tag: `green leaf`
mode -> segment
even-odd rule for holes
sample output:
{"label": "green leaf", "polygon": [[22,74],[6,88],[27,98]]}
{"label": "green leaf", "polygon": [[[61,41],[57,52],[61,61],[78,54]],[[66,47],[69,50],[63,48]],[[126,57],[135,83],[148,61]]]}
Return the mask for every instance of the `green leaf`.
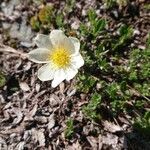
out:
{"label": "green leaf", "polygon": [[82,35],[86,35],[89,34],[88,29],[88,28],[85,24],[81,23],[80,26],[80,30]]}
{"label": "green leaf", "polygon": [[124,26],[121,26],[119,31],[120,35],[120,36],[116,41],[116,42],[112,44],[113,49],[115,50],[126,45],[128,41],[132,38],[133,34],[133,30],[129,25],[129,27],[126,25],[122,25]]}
{"label": "green leaf", "polygon": [[86,117],[97,122],[98,121],[101,119],[101,115],[100,114],[97,110],[99,108],[101,101],[101,95],[96,92],[91,96],[91,99],[88,105],[83,107],[82,110]]}
{"label": "green leaf", "polygon": [[37,14],[36,16],[31,17],[30,22],[30,24],[32,28],[33,29],[38,31],[40,29],[40,25],[41,25],[38,19],[38,18]]}
{"label": "green leaf", "polygon": [[[150,32],[148,35],[148,38],[146,42],[146,46],[149,50],[150,48]],[[149,51],[149,53],[150,53],[150,52]]]}
{"label": "green leaf", "polygon": [[111,9],[116,3],[116,0],[103,0],[103,2],[105,2],[107,9]]}
{"label": "green leaf", "polygon": [[150,111],[149,111],[145,112],[145,113],[143,117],[137,117],[134,123],[134,128],[138,131],[145,136],[146,136],[150,137]]}
{"label": "green leaf", "polygon": [[59,28],[63,27],[63,15],[62,14],[58,14],[56,17],[56,24]]}
{"label": "green leaf", "polygon": [[67,120],[66,125],[67,126],[64,132],[65,132],[65,137],[69,139],[71,138],[74,132],[73,121],[71,118]]}
{"label": "green leaf", "polygon": [[6,78],[4,74],[0,72],[0,87],[3,87],[6,83]]}
{"label": "green leaf", "polygon": [[104,19],[100,19],[96,21],[95,20],[94,29],[94,34],[97,35],[100,31],[104,30],[104,29],[106,25],[106,20]]}
{"label": "green leaf", "polygon": [[89,21],[92,23],[90,24],[94,24],[95,20],[97,16],[95,10],[93,9],[89,9],[88,11],[88,15]]}
{"label": "green leaf", "polygon": [[78,82],[77,86],[76,86],[79,91],[81,92],[88,93],[90,90],[94,85],[96,83],[97,79],[92,76],[86,75],[79,75],[78,78]]}

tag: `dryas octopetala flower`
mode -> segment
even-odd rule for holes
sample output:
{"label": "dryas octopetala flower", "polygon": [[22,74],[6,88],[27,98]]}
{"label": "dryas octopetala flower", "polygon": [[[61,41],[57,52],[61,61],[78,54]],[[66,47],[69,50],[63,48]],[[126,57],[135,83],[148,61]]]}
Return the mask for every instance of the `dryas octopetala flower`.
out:
{"label": "dryas octopetala flower", "polygon": [[29,59],[34,62],[39,63],[46,63],[45,65],[41,67],[38,71],[38,78],[42,81],[52,80],[53,79],[52,83],[52,87],[56,87],[58,85],[64,80],[66,79],[68,81],[74,77],[77,73],[79,68],[84,65],[84,61],[82,57],[79,52],[80,47],[80,43],[78,39],[73,37],[69,37],[65,36],[63,32],[60,30],[54,30],[48,35],[38,34],[36,38],[35,37],[35,42],[38,47],[39,48],[35,49],[28,53],[29,55]]}

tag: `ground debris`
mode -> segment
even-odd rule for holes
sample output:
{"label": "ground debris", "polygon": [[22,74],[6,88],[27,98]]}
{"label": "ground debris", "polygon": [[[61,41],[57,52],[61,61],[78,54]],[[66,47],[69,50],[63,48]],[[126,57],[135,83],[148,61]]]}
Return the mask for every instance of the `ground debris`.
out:
{"label": "ground debris", "polygon": [[[122,87],[113,87],[101,94],[101,90],[106,83],[110,85],[125,78],[125,81],[130,81],[129,77],[124,75],[128,73],[131,68],[129,65],[129,55],[131,48],[138,49],[141,57],[141,53],[146,47],[147,34],[150,28],[150,19],[149,6],[147,1],[142,0],[134,2],[129,1],[127,5],[104,4],[104,1],[88,0],[82,0],[78,1],[72,0],[63,1],[55,0],[48,1],[36,0],[0,0],[0,72],[4,73],[6,77],[6,83],[0,87],[0,150],[39,150],[115,150],[128,149],[149,150],[150,143],[146,141],[140,134],[133,130],[133,117],[139,117],[146,109],[149,110],[149,103],[141,103],[142,99],[149,101],[149,96],[145,97],[137,90],[131,87],[135,83],[130,83],[126,90],[121,91],[119,88],[124,88],[126,83],[121,83]],[[84,48],[90,50],[91,56],[85,60],[87,64],[81,68],[81,72],[83,72],[89,76],[89,73],[93,72],[91,81],[87,80],[80,88],[92,85],[97,87],[90,87],[87,92],[79,91],[76,83],[77,79],[80,75],[80,72],[74,80],[62,82],[56,89],[51,89],[51,81],[41,82],[37,77],[37,71],[42,65],[36,64],[28,60],[27,53],[35,47],[34,38],[38,33],[47,34],[53,29],[63,29],[69,36],[76,37],[80,37],[81,45],[81,52],[85,53]],[[109,48],[111,44],[109,41],[112,37],[112,41],[122,33],[118,30],[123,24],[127,24],[133,28],[133,37],[127,42],[127,46],[121,47],[121,52],[113,50]],[[40,10],[46,5],[51,5],[54,9],[51,20],[47,25],[40,22],[38,16]],[[102,19],[106,20],[107,24],[104,31],[99,31],[100,35],[95,35],[91,32],[95,32],[103,24],[99,23],[90,33],[89,25],[96,25],[96,19]],[[105,65],[98,70],[90,67],[89,72],[85,68],[91,66],[90,62],[93,58],[94,67],[97,67],[94,55],[98,55],[97,57],[99,65]],[[97,98],[94,97],[94,104],[89,103],[92,99],[92,91],[103,97],[100,103],[97,106]],[[29,20],[33,17],[37,18],[36,23],[38,30],[32,29]],[[115,104],[110,101],[110,97],[114,97],[118,94]],[[124,99],[128,98],[129,94],[132,94],[131,101],[125,101]],[[141,76],[138,70],[140,64],[133,70],[137,70],[137,76]],[[87,112],[92,114],[91,118],[84,113],[84,108]],[[124,104],[131,111],[122,110]],[[66,130],[71,133],[69,137],[65,136]],[[114,113],[114,109],[120,109],[120,113]],[[103,37],[103,33],[108,33],[108,37]],[[124,102],[122,105],[119,98],[123,98]],[[122,42],[127,36],[123,36],[120,40]],[[115,74],[115,69],[119,70],[119,74]],[[92,19],[95,15],[99,16],[92,21]],[[94,119],[100,114],[99,120]],[[91,8],[94,8],[96,14],[94,14]],[[66,124],[70,119],[71,125]],[[136,81],[135,74],[133,74],[134,81]],[[137,113],[138,107],[140,108],[140,113]],[[147,88],[143,88],[144,92],[146,93]],[[106,47],[101,46],[106,42]],[[108,49],[105,53],[104,51],[108,46]],[[82,79],[87,78],[81,75]],[[87,24],[87,29],[83,26]],[[141,82],[146,82],[142,78]],[[138,89],[141,85],[136,85]],[[124,73],[121,77],[121,71]],[[126,96],[123,97],[123,91]],[[91,22],[87,19],[90,18]],[[64,26],[61,25],[63,22]]]}

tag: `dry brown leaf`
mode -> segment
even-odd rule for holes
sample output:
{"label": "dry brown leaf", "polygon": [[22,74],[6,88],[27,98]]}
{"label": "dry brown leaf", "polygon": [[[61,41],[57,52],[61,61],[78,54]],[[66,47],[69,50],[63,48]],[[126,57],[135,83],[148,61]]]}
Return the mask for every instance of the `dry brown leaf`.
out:
{"label": "dry brown leaf", "polygon": [[103,145],[102,140],[102,136],[100,135],[99,134],[98,141],[99,139],[98,144],[98,149],[101,150]]}
{"label": "dry brown leaf", "polygon": [[118,142],[118,137],[115,135],[109,133],[108,132],[106,136],[102,136],[102,140],[103,144],[108,145],[106,146],[111,146],[113,148],[117,148]]}
{"label": "dry brown leaf", "polygon": [[20,82],[19,84],[21,89],[25,92],[28,91],[30,91],[30,88],[27,83],[23,82]]}
{"label": "dry brown leaf", "polygon": [[48,128],[49,130],[53,128],[55,124],[54,115],[55,114],[51,114],[51,115],[48,119],[49,123],[48,124]]}
{"label": "dry brown leaf", "polygon": [[87,139],[91,146],[93,150],[97,150],[98,148],[98,144],[96,143],[98,143],[97,139],[92,136],[88,136]]}
{"label": "dry brown leaf", "polygon": [[56,95],[52,94],[50,97],[49,102],[50,100],[50,105],[53,107],[57,106],[58,104],[59,106],[60,101],[59,97]]}
{"label": "dry brown leaf", "polygon": [[18,109],[14,108],[13,111],[16,115],[17,116],[14,120],[12,124],[15,125],[19,124],[22,120],[23,118],[23,114],[20,109]]}
{"label": "dry brown leaf", "polygon": [[39,130],[33,129],[32,130],[32,137],[35,142],[39,142],[39,146],[42,146],[40,147],[45,146],[45,140],[44,129]]}
{"label": "dry brown leaf", "polygon": [[37,132],[38,139],[39,143],[39,146],[45,146],[45,136],[43,132],[45,132],[41,130]]}
{"label": "dry brown leaf", "polygon": [[77,140],[77,142],[72,144],[70,147],[70,144],[67,148],[67,150],[82,150],[82,148],[79,142]]}
{"label": "dry brown leaf", "polygon": [[35,115],[35,114],[37,110],[38,106],[39,105],[35,104],[31,111],[25,116],[24,121],[28,120],[32,120],[34,115]]}
{"label": "dry brown leaf", "polygon": [[122,128],[120,126],[116,125],[113,123],[107,121],[103,121],[103,125],[105,130],[110,132],[114,133],[118,131],[122,131]]}

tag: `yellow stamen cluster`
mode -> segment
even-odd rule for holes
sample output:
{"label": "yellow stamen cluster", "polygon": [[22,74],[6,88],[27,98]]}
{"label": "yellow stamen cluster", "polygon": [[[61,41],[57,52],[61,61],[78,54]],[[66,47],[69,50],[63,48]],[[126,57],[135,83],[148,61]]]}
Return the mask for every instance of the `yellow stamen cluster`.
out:
{"label": "yellow stamen cluster", "polygon": [[50,59],[53,63],[55,67],[60,68],[66,68],[70,63],[70,55],[69,51],[68,51],[63,48],[59,48],[55,49],[52,53],[51,52]]}

